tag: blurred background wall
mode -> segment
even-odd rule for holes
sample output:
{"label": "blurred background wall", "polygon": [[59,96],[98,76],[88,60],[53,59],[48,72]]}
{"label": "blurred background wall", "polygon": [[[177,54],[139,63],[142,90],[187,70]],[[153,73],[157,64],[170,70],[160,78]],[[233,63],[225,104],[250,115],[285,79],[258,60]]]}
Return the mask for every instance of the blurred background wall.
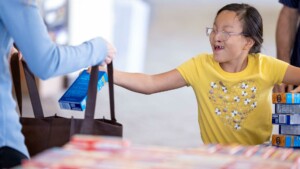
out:
{"label": "blurred background wall", "polygon": [[[264,23],[264,42],[262,52],[272,56],[276,56],[275,43],[275,33],[277,17],[281,6],[277,1],[269,0],[260,1],[256,0],[242,0],[238,1],[226,0],[221,1],[217,0],[205,1],[201,0],[90,0],[69,0],[67,44],[78,44],[94,36],[102,36],[113,42],[119,51],[118,55],[115,61],[115,67],[121,70],[153,74],[171,70],[190,58],[202,52],[211,52],[209,41],[205,34],[205,27],[212,25],[217,10],[226,4],[234,2],[242,3],[248,3],[256,7],[262,15]],[[119,87],[115,86],[116,112],[118,121],[124,125],[124,138],[130,139],[133,143],[140,144],[159,145],[181,147],[192,147],[202,144],[197,120],[197,110],[196,99],[191,88],[186,87],[176,90],[150,95],[145,95],[134,93]],[[83,112],[68,111],[59,109],[57,101],[66,89],[59,89],[49,92],[57,83],[49,83],[45,80],[41,86],[46,94],[42,94],[44,109],[50,114],[57,113],[62,116],[70,116],[83,117]],[[97,118],[108,114],[108,92],[106,86],[98,93],[97,106]],[[25,104],[24,108],[31,109],[29,104]],[[72,77],[79,75],[75,73]],[[53,2],[58,0],[49,0]]]}

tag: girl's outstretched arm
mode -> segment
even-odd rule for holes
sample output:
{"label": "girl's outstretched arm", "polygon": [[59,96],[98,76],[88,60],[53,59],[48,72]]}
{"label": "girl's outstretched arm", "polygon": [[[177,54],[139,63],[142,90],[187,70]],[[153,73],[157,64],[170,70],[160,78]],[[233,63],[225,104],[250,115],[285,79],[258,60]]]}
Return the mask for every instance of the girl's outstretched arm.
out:
{"label": "girl's outstretched arm", "polygon": [[286,71],[283,81],[283,83],[288,84],[297,85],[299,86],[290,92],[300,92],[300,86],[299,88],[300,82],[300,68],[290,65],[289,65]]}
{"label": "girl's outstretched arm", "polygon": [[174,69],[172,70],[164,73],[152,75],[149,75],[141,73],[131,73],[114,70],[114,83],[117,85],[125,88],[132,91],[145,94],[151,94],[160,92],[174,89],[186,86],[186,83],[184,79],[181,75],[178,70]]}

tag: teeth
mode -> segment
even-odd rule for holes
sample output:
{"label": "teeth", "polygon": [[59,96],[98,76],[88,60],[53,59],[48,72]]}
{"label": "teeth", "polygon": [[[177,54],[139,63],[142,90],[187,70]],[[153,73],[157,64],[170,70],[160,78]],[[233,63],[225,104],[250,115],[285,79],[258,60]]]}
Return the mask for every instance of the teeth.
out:
{"label": "teeth", "polygon": [[215,46],[215,49],[224,49],[224,46]]}

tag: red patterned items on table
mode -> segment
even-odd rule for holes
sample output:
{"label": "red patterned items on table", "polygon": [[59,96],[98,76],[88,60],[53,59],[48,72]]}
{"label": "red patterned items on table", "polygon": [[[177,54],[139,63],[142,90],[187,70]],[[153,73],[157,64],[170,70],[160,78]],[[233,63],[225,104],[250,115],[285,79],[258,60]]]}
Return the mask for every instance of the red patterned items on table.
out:
{"label": "red patterned items on table", "polygon": [[110,151],[123,149],[127,147],[129,147],[130,143],[129,141],[125,139],[121,139],[118,137],[107,137],[109,136],[103,137],[98,137],[87,135],[75,135],[70,141],[69,143],[64,146],[64,148],[69,149],[70,149],[91,150],[89,151],[103,150]]}
{"label": "red patterned items on table", "polygon": [[79,168],[122,169],[206,169],[236,169],[240,168],[247,169],[260,169],[264,168],[273,169],[292,169],[300,167],[299,162],[300,154],[297,150],[286,148],[259,145],[255,146],[227,145],[204,145],[197,148],[183,149],[170,148],[166,147],[152,146],[130,145],[129,141],[120,138],[87,136],[76,136],[66,145],[62,148],[50,149],[36,156],[29,160],[23,162],[22,168],[27,169],[43,168],[56,169],[61,169],[70,168],[75,169]]}

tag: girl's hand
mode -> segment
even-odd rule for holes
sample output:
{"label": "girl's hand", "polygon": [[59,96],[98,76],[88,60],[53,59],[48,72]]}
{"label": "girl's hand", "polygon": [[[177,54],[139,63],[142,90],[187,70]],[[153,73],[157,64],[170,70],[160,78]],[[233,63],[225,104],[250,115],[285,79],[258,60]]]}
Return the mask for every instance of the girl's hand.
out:
{"label": "girl's hand", "polygon": [[294,93],[299,93],[300,91],[300,85],[294,89],[289,91],[289,92]]}
{"label": "girl's hand", "polygon": [[275,85],[273,89],[273,92],[276,93],[288,93],[286,92],[291,93],[296,93],[300,92],[300,85],[294,89],[293,90],[294,85],[287,85],[282,83],[281,85]]}

